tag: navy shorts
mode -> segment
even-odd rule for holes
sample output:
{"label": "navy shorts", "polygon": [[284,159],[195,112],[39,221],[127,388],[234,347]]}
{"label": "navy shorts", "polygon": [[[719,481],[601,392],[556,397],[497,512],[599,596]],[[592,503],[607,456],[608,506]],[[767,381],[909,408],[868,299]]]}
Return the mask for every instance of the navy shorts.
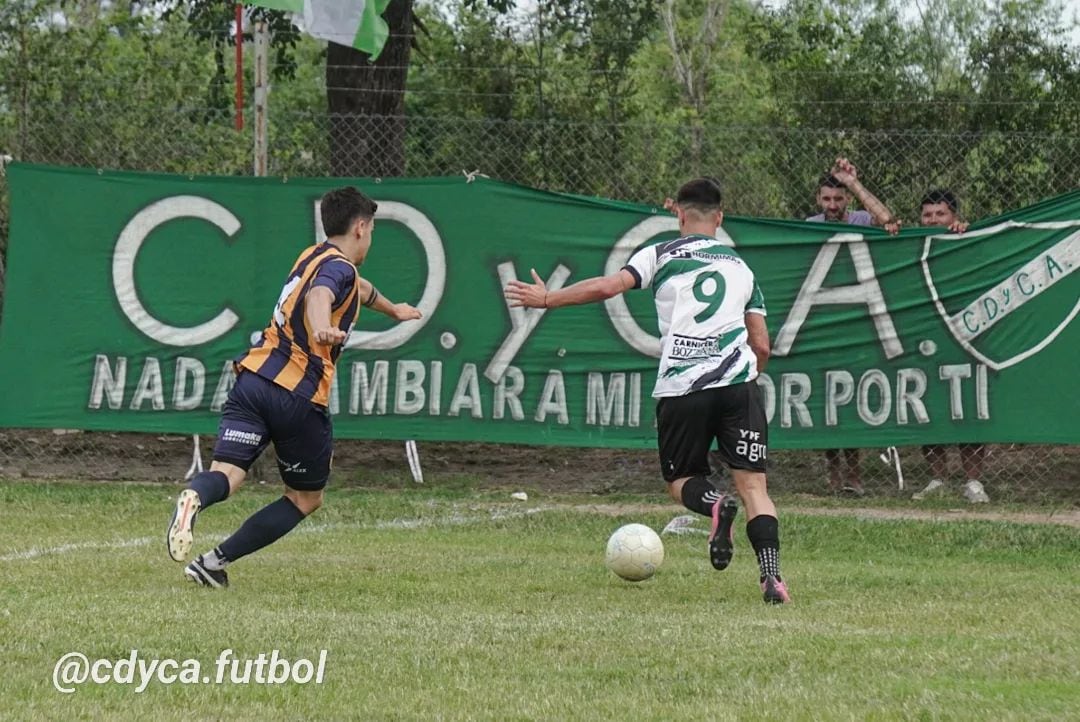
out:
{"label": "navy shorts", "polygon": [[315,491],[324,488],[329,476],[332,460],[332,424],[328,410],[250,371],[241,371],[224,405],[220,421],[217,441],[213,453],[213,460],[232,464],[247,471],[269,443],[273,442],[281,478],[288,487],[302,491]]}
{"label": "navy shorts", "polygon": [[756,382],[744,382],[736,385],[705,389],[682,396],[661,398],[657,405],[658,444],[663,477],[667,481],[711,473],[708,456],[712,443],[716,442],[719,456],[730,468],[765,473],[767,460],[768,428],[760,390]]}

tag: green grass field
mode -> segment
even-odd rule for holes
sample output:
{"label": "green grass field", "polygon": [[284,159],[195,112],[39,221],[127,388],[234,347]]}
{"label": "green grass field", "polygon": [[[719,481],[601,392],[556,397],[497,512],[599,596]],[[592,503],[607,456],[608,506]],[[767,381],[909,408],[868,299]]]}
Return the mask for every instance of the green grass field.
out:
{"label": "green grass field", "polygon": [[[448,720],[903,719],[1054,720],[1080,718],[1080,530],[1072,527],[985,522],[878,521],[782,512],[783,568],[796,603],[779,609],[762,604],[752,553],[739,526],[735,562],[722,574],[709,567],[702,536],[664,537],[667,559],[655,578],[639,584],[623,583],[603,567],[606,538],[619,524],[638,520],[659,529],[681,510],[661,498],[624,499],[626,514],[589,509],[586,495],[512,502],[506,493],[472,493],[461,489],[333,490],[324,509],[279,543],[230,567],[232,588],[219,593],[190,586],[164,552],[163,533],[177,486],[0,482],[0,719],[206,719]],[[93,658],[126,659],[134,648],[141,659],[197,659],[208,676],[223,649],[248,660],[276,649],[286,659],[327,657],[323,684],[162,684],[84,684],[68,695],[53,689],[53,663],[70,650]],[[264,487],[247,489],[201,516],[196,532],[200,552],[277,494]]]}

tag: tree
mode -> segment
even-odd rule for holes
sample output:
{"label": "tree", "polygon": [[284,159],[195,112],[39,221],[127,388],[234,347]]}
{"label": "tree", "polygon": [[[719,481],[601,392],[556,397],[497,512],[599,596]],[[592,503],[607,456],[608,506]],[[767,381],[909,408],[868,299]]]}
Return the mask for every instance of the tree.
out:
{"label": "tree", "polygon": [[393,0],[387,7],[384,17],[388,24],[390,36],[379,58],[374,62],[362,51],[334,43],[328,45],[326,72],[327,101],[329,116],[330,165],[333,174],[339,176],[396,176],[405,174],[405,132],[404,101],[406,81],[414,38],[413,0]]}
{"label": "tree", "polygon": [[1005,3],[991,16],[988,30],[972,40],[968,52],[965,74],[979,101],[970,107],[967,124],[980,141],[966,157],[963,168],[972,207],[995,213],[1030,203],[1062,191],[1061,178],[1075,178],[1076,153],[1080,152],[1076,138],[1080,131],[1080,112],[1075,99],[1080,96],[1080,54],[1067,42],[1066,29],[1061,23],[1061,8],[1055,3],[1031,0]]}
{"label": "tree", "polygon": [[[414,35],[413,0],[391,0],[383,16],[389,26],[390,36],[378,60],[372,63],[368,54],[333,42],[327,45],[325,76],[328,140],[329,172],[338,176],[365,176],[402,175],[405,169],[404,146],[404,92]],[[209,102],[216,107],[227,107],[227,49],[236,42],[232,30],[235,4],[230,0],[176,0],[169,13],[187,16],[193,35],[214,47],[216,71],[209,87]],[[259,8],[248,8],[252,21],[264,20],[270,25],[271,45],[276,55],[274,67],[278,77],[290,77],[295,71],[295,50],[299,31],[287,13]],[[250,26],[241,37],[251,40]]]}
{"label": "tree", "polygon": [[793,0],[781,8],[760,13],[747,42],[748,49],[769,64],[775,123],[789,127],[814,129],[813,134],[792,134],[790,145],[782,150],[790,170],[785,205],[808,210],[813,180],[837,154],[851,155],[894,210],[912,215],[921,192],[930,186],[951,186],[965,198],[967,207],[978,214],[1022,205],[1059,190],[1066,163],[1074,162],[1075,145],[1051,138],[1036,142],[1016,133],[1080,131],[1074,104],[1080,67],[1075,49],[1065,42],[1066,25],[1060,3],[1049,0],[1008,0],[990,9],[983,0],[934,0],[920,7],[921,15],[910,24],[899,11],[900,3],[888,0],[837,0],[824,6],[812,0]]}
{"label": "tree", "polygon": [[702,120],[705,114],[712,61],[730,6],[730,0],[707,0],[702,12],[697,16],[692,38],[681,37],[674,0],[666,0],[662,14],[664,30],[672,57],[674,74],[684,103],[693,111],[694,117],[691,133],[691,150],[692,168],[695,175],[701,175],[702,150],[704,130]]}
{"label": "tree", "polygon": [[407,108],[410,118],[410,150],[424,172],[459,172],[465,165],[505,179],[541,186],[628,197],[633,193],[635,176],[647,172],[636,153],[628,152],[628,125],[639,113],[634,57],[656,28],[656,1],[646,0],[591,2],[548,0],[525,12],[506,4],[461,0],[453,3],[419,5],[418,13],[427,32],[421,45],[424,59],[411,69]]}
{"label": "tree", "polygon": [[[562,77],[564,92],[542,108],[540,117],[547,121],[563,121],[556,125],[548,124],[542,137],[543,184],[574,188],[580,191],[626,197],[633,194],[632,167],[637,158],[627,152],[629,129],[626,124],[635,116],[633,59],[657,26],[659,0],[548,0],[539,4],[535,41],[536,59],[544,81],[543,63],[560,63],[570,71]],[[565,136],[571,133],[584,136],[579,143],[567,143]]]}
{"label": "tree", "polygon": [[[172,3],[163,11],[163,19],[187,22],[189,34],[202,46],[213,50],[214,70],[207,87],[207,106],[224,112],[233,104],[229,77],[236,72],[230,60],[229,49],[235,47],[235,2],[231,0],[167,0]],[[258,7],[250,7],[245,10],[251,22],[240,35],[245,42],[252,41],[251,25],[256,22],[266,22],[271,36],[271,46],[274,51],[273,76],[277,79],[292,78],[296,70],[295,49],[300,36],[287,14]]]}
{"label": "tree", "polygon": [[[414,0],[391,0],[383,16],[389,27],[389,37],[378,59],[373,63],[367,53],[334,43],[328,43],[325,75],[329,141],[328,146],[330,172],[339,176],[392,176],[405,174],[405,137],[404,96],[413,47],[416,43],[418,17],[414,10]],[[203,33],[214,43],[218,71],[210,90],[216,103],[222,104],[220,89],[224,76],[224,50],[234,41],[228,31],[232,21],[232,0],[174,0],[173,12],[187,12],[196,33]],[[277,67],[290,67],[297,30],[285,13],[255,8],[253,17],[265,18],[272,26],[272,46],[278,54]],[[483,0],[488,5],[504,11],[513,8],[513,0]]]}
{"label": "tree", "polygon": [[[542,0],[538,7],[541,22],[534,47],[540,103],[533,107],[544,119],[571,117],[578,121],[604,113],[614,129],[628,115],[632,93],[631,59],[655,25],[657,0]],[[406,173],[406,118],[405,91],[414,48],[422,48],[427,36],[413,0],[391,0],[384,14],[391,34],[379,58],[374,63],[366,53],[332,43],[327,47],[325,76],[329,167],[331,174],[349,176],[388,176]],[[170,0],[165,18],[187,18],[193,36],[212,49],[215,70],[207,82],[206,106],[214,112],[225,113],[230,105],[229,48],[236,42],[232,30],[234,4],[227,0]],[[288,78],[295,70],[296,29],[284,13],[249,7],[250,17],[270,23],[278,78]],[[582,68],[587,72],[567,75],[574,92],[556,96],[563,101],[573,98],[587,103],[550,104],[544,100],[544,63],[553,60]],[[465,10],[483,9],[502,16],[516,9],[515,0],[463,0]],[[537,136],[544,155],[557,154],[561,147],[542,132]],[[574,157],[551,159],[550,166],[572,169]],[[614,162],[619,142],[606,144]],[[553,51],[545,45],[551,37],[557,42]]]}

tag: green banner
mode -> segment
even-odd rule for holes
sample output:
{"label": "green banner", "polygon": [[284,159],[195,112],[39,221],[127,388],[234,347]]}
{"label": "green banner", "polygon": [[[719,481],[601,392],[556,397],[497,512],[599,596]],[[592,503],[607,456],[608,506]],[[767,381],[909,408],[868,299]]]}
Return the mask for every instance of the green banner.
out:
{"label": "green banner", "polygon": [[[1080,192],[974,225],[960,237],[935,229],[909,229],[892,239],[876,229],[730,216],[722,229],[756,273],[766,301],[774,354],[762,378],[774,449],[965,442],[1080,443],[1080,402],[1075,364],[1080,341]],[[619,269],[635,248],[677,236],[675,219],[658,208],[543,192],[481,178],[350,180],[380,203],[373,248],[361,272],[393,300],[411,302],[424,312],[424,320],[399,324],[364,310],[339,362],[333,407],[337,437],[481,441],[582,446],[654,447],[653,389],[659,345],[651,291],[634,291],[603,304],[546,311],[507,308],[501,287],[535,268],[552,288]],[[230,363],[265,326],[296,253],[320,237],[316,201],[342,180],[172,176],[10,165],[11,217],[7,288],[0,325],[0,426],[211,434],[233,378]]]}

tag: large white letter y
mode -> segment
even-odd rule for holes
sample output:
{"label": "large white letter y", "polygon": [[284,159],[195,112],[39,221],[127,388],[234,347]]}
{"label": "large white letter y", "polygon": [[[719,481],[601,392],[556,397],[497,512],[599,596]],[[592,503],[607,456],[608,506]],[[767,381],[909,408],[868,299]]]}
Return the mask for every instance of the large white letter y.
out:
{"label": "large white letter y", "polygon": [[[535,308],[511,307],[509,300],[504,299],[508,309],[511,325],[511,330],[487,366],[484,373],[485,377],[494,383],[498,383],[520,349],[547,309]],[[560,263],[546,281],[547,289],[556,290],[562,287],[570,275],[571,270]],[[514,267],[511,262],[504,262],[497,266],[500,288],[504,288],[512,280],[516,279]]]}

